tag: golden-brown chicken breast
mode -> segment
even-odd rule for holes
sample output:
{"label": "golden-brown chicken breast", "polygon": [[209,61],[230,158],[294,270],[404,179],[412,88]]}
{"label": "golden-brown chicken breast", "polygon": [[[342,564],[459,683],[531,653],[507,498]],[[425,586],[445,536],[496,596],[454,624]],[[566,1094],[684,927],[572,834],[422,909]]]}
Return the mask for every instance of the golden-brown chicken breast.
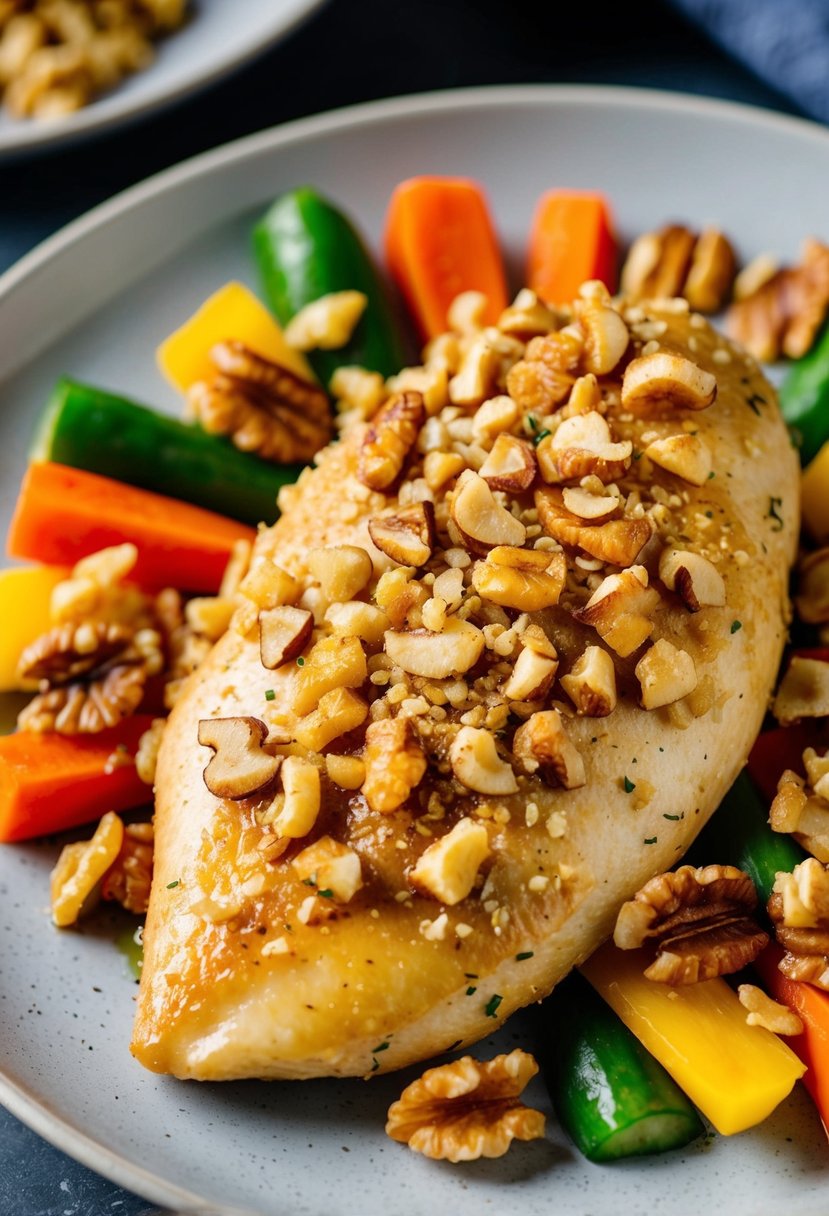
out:
{"label": "golden-brown chicken breast", "polygon": [[484,1036],[518,1007],[540,998],[608,935],[619,907],[651,876],[675,864],[733,781],[759,729],[787,631],[787,574],[798,530],[798,466],[770,386],[755,364],[678,301],[627,308],[588,288],[550,333],[538,333],[532,318],[437,344],[425,372],[407,376],[369,424],[356,422],[283,497],[281,521],[260,534],[233,625],[186,687],[165,731],[157,773],[156,864],[132,1051],[150,1069],[198,1079],[356,1075],[395,1068]]}

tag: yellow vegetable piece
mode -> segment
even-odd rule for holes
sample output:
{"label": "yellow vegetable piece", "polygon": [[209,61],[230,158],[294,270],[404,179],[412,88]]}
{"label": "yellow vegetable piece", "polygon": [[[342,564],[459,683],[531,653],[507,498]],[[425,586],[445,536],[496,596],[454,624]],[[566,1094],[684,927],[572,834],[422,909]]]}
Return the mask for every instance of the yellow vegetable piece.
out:
{"label": "yellow vegetable piece", "polygon": [[721,1134],[731,1135],[762,1122],[787,1095],[807,1068],[779,1037],[759,1026],[747,1026],[746,1014],[735,993],[722,978],[674,988],[643,978],[648,959],[642,951],[623,951],[608,943],[582,965],[581,972],[652,1055],[666,1068],[670,1075]]}
{"label": "yellow vegetable piece", "polygon": [[36,686],[32,681],[20,682],[17,673],[18,660],[23,649],[51,627],[50,600],[54,587],[70,575],[69,569],[55,566],[34,566],[0,570],[0,620],[2,624],[0,635],[0,691],[30,690]]}
{"label": "yellow vegetable piece", "polygon": [[209,357],[210,349],[218,343],[230,340],[240,341],[257,353],[283,366],[309,382],[316,383],[316,379],[305,357],[288,345],[278,324],[268,310],[248,288],[239,282],[230,282],[210,296],[194,315],[164,341],[157,350],[157,361],[162,372],[174,387],[184,392],[196,381],[214,378],[216,370]]}
{"label": "yellow vegetable piece", "polygon": [[801,482],[801,506],[804,525],[816,541],[825,542],[829,537],[829,442],[827,442],[803,472]]}

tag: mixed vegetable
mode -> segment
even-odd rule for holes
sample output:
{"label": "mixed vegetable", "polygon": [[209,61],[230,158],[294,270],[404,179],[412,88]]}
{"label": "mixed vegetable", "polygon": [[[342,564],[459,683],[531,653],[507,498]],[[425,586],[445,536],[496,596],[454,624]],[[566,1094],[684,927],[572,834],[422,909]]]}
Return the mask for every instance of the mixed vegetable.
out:
{"label": "mixed vegetable", "polygon": [[[140,911],[148,891],[150,824],[124,829],[106,815],[147,807],[163,717],[197,664],[231,619],[257,525],[275,521],[279,496],[335,433],[336,399],[358,400],[366,418],[382,400],[384,383],[406,365],[411,339],[381,272],[349,218],[307,186],[277,198],[253,231],[253,247],[267,308],[239,282],[222,287],[158,349],[158,366],[187,402],[182,422],[102,389],[63,379],[44,408],[7,539],[7,554],[36,564],[0,572],[0,689],[35,692],[16,732],[0,739],[0,840],[17,841],[76,828],[103,816],[91,890]],[[672,226],[637,239],[620,271],[626,293],[685,294],[696,308],[729,309],[725,324],[747,338],[747,317],[769,316],[776,288],[806,292],[811,309],[807,337],[791,315],[773,336],[761,325],[759,354],[804,350],[790,366],[780,390],[783,411],[804,464],[803,513],[807,534],[793,643],[775,711],[744,772],[690,852],[697,865],[657,879],[706,885],[706,863],[732,868],[696,918],[726,932],[736,916],[727,884],[740,883],[761,906],[739,989],[720,976],[676,983],[645,977],[653,949],[604,945],[542,1005],[536,1023],[536,1049],[560,1121],[586,1158],[599,1162],[678,1148],[704,1134],[702,1115],[722,1134],[735,1134],[764,1120],[802,1077],[829,1132],[829,909],[812,866],[829,862],[829,744],[824,727],[829,711],[829,550],[815,548],[829,536],[829,326],[823,330],[829,297],[817,302],[811,245],[798,268],[738,268],[724,234]],[[479,324],[494,323],[508,305],[507,277],[486,196],[472,180],[424,177],[399,184],[389,202],[384,243],[387,266],[422,341],[461,327],[471,307]],[[550,191],[537,204],[527,242],[526,286],[513,305],[524,321],[572,298],[586,279],[616,290],[621,258],[609,202],[598,194]],[[280,618],[274,642],[281,662],[298,638],[297,622]],[[75,879],[89,859],[70,844],[59,865]],[[87,897],[58,919],[69,924],[92,901]]]}

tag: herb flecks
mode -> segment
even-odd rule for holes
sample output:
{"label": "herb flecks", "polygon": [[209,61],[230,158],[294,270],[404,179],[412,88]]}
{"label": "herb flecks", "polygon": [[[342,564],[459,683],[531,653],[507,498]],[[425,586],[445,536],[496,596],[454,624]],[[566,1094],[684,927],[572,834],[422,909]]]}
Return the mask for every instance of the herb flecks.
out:
{"label": "herb flecks", "polygon": [[642,841],[646,845],[652,845],[656,843],[659,837],[655,836],[654,837],[646,838]]}
{"label": "herb flecks", "polygon": [[177,888],[180,884],[180,879],[177,879],[169,883],[168,882],[166,889],[171,890]]}
{"label": "herb flecks", "polygon": [[266,701],[273,701],[276,695],[274,689],[269,689],[265,691],[265,697]]}
{"label": "herb flecks", "polygon": [[623,778],[623,787],[625,792],[629,794],[633,792],[637,785],[633,782],[625,775]]}
{"label": "herb flecks", "polygon": [[742,627],[742,622],[736,619],[732,621],[730,628],[730,632],[732,635],[738,632]]}
{"label": "herb flecks", "polygon": [[493,994],[485,1006],[484,1012],[486,1016],[494,1018],[496,1017],[498,1008],[502,1002],[503,998],[500,994]]}
{"label": "herb flecks", "polygon": [[533,951],[526,951],[516,954],[516,961],[524,961],[535,956]]}

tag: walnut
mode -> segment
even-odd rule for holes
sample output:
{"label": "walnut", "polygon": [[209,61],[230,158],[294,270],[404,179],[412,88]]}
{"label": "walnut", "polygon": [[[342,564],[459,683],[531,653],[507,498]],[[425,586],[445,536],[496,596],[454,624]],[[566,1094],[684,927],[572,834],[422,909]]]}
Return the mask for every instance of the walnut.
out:
{"label": "walnut", "polygon": [[526,341],[535,336],[544,335],[557,328],[561,322],[556,312],[541,300],[535,292],[527,288],[522,288],[512,302],[499,317],[497,325],[501,331]]}
{"label": "walnut", "polygon": [[585,336],[581,363],[587,374],[606,375],[615,368],[626,352],[630,338],[626,323],[617,311],[602,299],[580,299],[575,302],[574,310]]}
{"label": "walnut", "polygon": [[354,290],[344,290],[324,295],[308,303],[295,314],[285,328],[285,339],[289,346],[302,351],[319,350],[336,350],[346,345],[368,304],[368,298],[364,293]]}
{"label": "walnut", "polygon": [[523,354],[523,344],[492,327],[488,327],[474,337],[464,353],[459,370],[449,382],[449,397],[452,404],[464,406],[478,406],[493,394],[503,377]]}
{"label": "walnut", "polygon": [[826,796],[829,792],[828,761],[809,748],[802,755],[807,770],[808,782],[791,770],[784,770],[778,782],[777,791],[770,808],[769,821],[774,831],[792,834],[803,847],[821,862],[829,863],[829,801]]}
{"label": "walnut", "polygon": [[638,417],[669,416],[675,410],[699,411],[713,404],[717,391],[716,378],[683,356],[662,350],[633,359],[625,368],[621,392],[623,408]]}
{"label": "walnut", "polygon": [[335,687],[320,697],[317,708],[302,718],[296,726],[295,735],[297,743],[311,751],[320,752],[335,739],[362,725],[368,713],[368,707],[361,697],[348,688]]}
{"label": "walnut", "polygon": [[673,985],[695,983],[740,970],[756,958],[769,940],[751,916],[758,903],[753,882],[748,875],[731,866],[711,865],[697,869],[685,864],[674,871],[655,876],[619,911],[613,939],[620,949],[637,949],[647,941],[656,945],[656,959],[644,972],[648,979]]}
{"label": "walnut", "polygon": [[375,546],[394,561],[405,566],[420,567],[428,562],[436,542],[434,508],[432,502],[422,501],[399,509],[391,514],[370,519],[368,525],[369,534]]}
{"label": "walnut", "polygon": [[767,910],[774,927],[776,939],[785,952],[779,964],[780,970],[790,978],[810,983],[829,991],[829,869],[814,858],[808,858],[789,873],[780,872],[776,876],[773,891],[767,905]]}
{"label": "walnut", "polygon": [[298,715],[308,714],[318,705],[323,695],[335,689],[358,688],[366,681],[368,674],[365,654],[359,640],[354,637],[333,636],[320,639],[310,650],[303,665],[296,668],[294,679],[293,708]]}
{"label": "walnut", "polygon": [[372,490],[386,491],[400,476],[407,458],[414,446],[426,416],[425,405],[421,394],[413,391],[394,394],[375,415],[362,440],[359,459],[359,479]]}
{"label": "walnut", "polygon": [[701,486],[707,482],[712,469],[712,459],[710,450],[704,441],[697,436],[682,432],[682,434],[668,436],[651,442],[644,450],[644,455],[657,465],[692,485]]}
{"label": "walnut", "polygon": [[720,231],[714,228],[707,228],[700,234],[694,247],[691,264],[685,282],[682,293],[692,308],[700,312],[710,314],[718,313],[726,303],[734,282],[737,266],[736,256],[730,242]]}
{"label": "walnut", "polygon": [[315,580],[319,583],[322,594],[329,603],[351,601],[368,585],[373,573],[373,565],[367,550],[360,546],[344,544],[335,546],[310,548],[307,557],[308,567]]}
{"label": "walnut", "polygon": [[559,601],[566,579],[566,560],[563,553],[501,545],[491,549],[485,562],[477,562],[472,573],[472,584],[475,591],[486,601],[522,612],[533,612],[556,605]]}
{"label": "walnut", "polygon": [[450,505],[450,519],[457,533],[456,537],[469,551],[484,557],[488,550],[496,546],[522,546],[526,538],[526,528],[508,509],[498,503],[489,484],[479,474],[467,469],[458,480]]}
{"label": "walnut", "polygon": [[479,406],[472,419],[472,435],[474,442],[485,448],[490,448],[499,435],[512,429],[519,420],[520,414],[517,404],[508,396],[503,394],[488,399]]}
{"label": "walnut", "polygon": [[643,566],[632,566],[620,573],[607,576],[582,608],[574,611],[573,616],[579,622],[594,627],[606,643],[622,658],[626,658],[647,640],[655,627],[651,617],[660,603],[659,592],[648,585],[648,572]]}
{"label": "walnut", "polygon": [[385,651],[392,662],[410,674],[430,679],[442,679],[464,674],[475,666],[484,651],[485,641],[483,632],[470,622],[450,616],[441,632],[435,633],[422,629],[406,632],[388,631],[385,636]]}
{"label": "walnut", "polygon": [[227,435],[241,451],[254,452],[264,459],[278,462],[309,461],[331,438],[332,429],[329,405],[324,391],[302,379],[293,372],[264,357],[237,341],[227,341],[212,347],[211,358],[218,371],[213,380],[195,382],[188,391],[188,403],[194,416],[209,433]]}
{"label": "walnut", "polygon": [[274,608],[260,611],[259,616],[260,646],[260,657],[263,667],[270,670],[276,669],[300,655],[310,640],[313,632],[313,617],[311,613],[303,609],[283,604]]}
{"label": "walnut", "polygon": [[606,484],[624,476],[632,461],[632,443],[628,440],[617,443],[613,441],[609,425],[604,416],[594,409],[575,414],[564,420],[553,435],[544,438],[537,446],[536,454],[542,477],[547,483],[577,481],[591,474]]}
{"label": "walnut", "polygon": [[623,294],[632,299],[648,299],[671,298],[681,295],[691,261],[696,239],[693,232],[681,225],[670,224],[658,231],[642,234],[632,243],[621,272],[620,285]]}
{"label": "walnut", "polygon": [[635,666],[635,674],[640,683],[642,707],[647,710],[653,710],[673,703],[692,693],[697,686],[698,678],[692,656],[663,638],[649,648]]}
{"label": "walnut", "polygon": [[543,1137],[545,1123],[544,1114],[521,1105],[519,1098],[527,1084],[537,1073],[538,1067],[533,1057],[518,1048],[507,1054],[498,1056],[487,1062],[478,1062],[469,1056],[426,1071],[421,1078],[410,1084],[389,1110],[386,1131],[389,1136],[430,1158],[455,1162],[504,1155],[514,1139],[531,1140]]}
{"label": "walnut", "polygon": [[577,748],[568,737],[560,710],[553,709],[535,713],[516,730],[513,740],[513,751],[518,762],[529,774],[538,773],[550,783],[556,782],[566,789],[580,788],[586,784],[586,775],[583,760]]}
{"label": "walnut", "polygon": [[561,685],[572,701],[579,715],[594,717],[605,717],[614,711],[617,701],[616,676],[614,663],[610,655],[600,646],[588,646],[573,666],[569,674],[561,677]]}
{"label": "walnut", "polygon": [[29,645],[21,655],[19,668],[22,678],[39,680],[40,691],[18,716],[18,728],[37,731],[55,731],[66,734],[97,733],[116,724],[135,710],[142,700],[147,677],[159,673],[163,664],[160,636],[156,631],[102,623],[87,623],[77,626],[69,623],[52,629]]}
{"label": "walnut", "polygon": [[791,1009],[773,1000],[759,988],[750,984],[740,984],[737,989],[739,1002],[748,1010],[746,1021],[749,1026],[759,1025],[773,1033],[785,1036],[794,1036],[803,1032],[803,1024],[799,1016]]}
{"label": "walnut", "polygon": [[141,915],[147,912],[153,872],[153,849],[154,833],[152,823],[133,823],[124,827],[122,844],[117,857],[104,876],[101,891],[103,899],[116,901],[128,911]]}
{"label": "walnut", "polygon": [[666,587],[677,593],[690,611],[695,613],[707,606],[724,606],[726,602],[725,584],[718,570],[707,558],[692,552],[666,548],[659,557],[659,577]]}
{"label": "walnut", "polygon": [[107,812],[101,819],[91,840],[73,843],[65,846],[51,874],[51,906],[53,922],[59,927],[67,927],[75,923],[91,905],[103,877],[119,856],[124,836],[123,823],[114,812]]}
{"label": "walnut", "polygon": [[784,727],[803,718],[821,718],[829,715],[829,663],[822,660],[794,655],[779,685],[772,707],[772,713]]}
{"label": "walnut", "polygon": [[415,736],[410,718],[399,717],[372,722],[367,729],[364,754],[365,776],[362,786],[362,792],[370,808],[381,813],[390,813],[405,803],[414,788],[420,783],[427,769],[427,759]]}
{"label": "walnut", "polygon": [[515,793],[518,788],[511,765],[499,756],[494,735],[489,730],[468,726],[462,726],[452,741],[449,752],[450,762],[454,776],[467,788],[486,795],[500,796]]}
{"label": "walnut", "polygon": [[214,753],[204,770],[204,782],[209,791],[217,798],[236,800],[262,794],[270,787],[276,777],[282,759],[268,754],[263,747],[268,733],[266,725],[254,716],[202,719],[198,725],[198,741],[202,746],[209,747]]}
{"label": "walnut", "polygon": [[578,370],[584,347],[584,333],[578,325],[570,325],[560,330],[535,338],[528,343],[523,358],[510,369],[507,378],[508,393],[524,412],[550,413],[565,401],[577,377]]}
{"label": "walnut", "polygon": [[529,489],[539,469],[532,446],[527,442],[509,434],[499,434],[478,473],[492,490],[499,490],[511,494],[519,494]]}
{"label": "walnut", "polygon": [[263,823],[267,824],[278,837],[296,839],[307,835],[313,828],[321,807],[321,790],[319,772],[315,764],[298,756],[292,755],[286,757],[282,763],[280,773],[283,793],[274,801],[273,809],[266,812]]}
{"label": "walnut", "polygon": [[726,315],[726,327],[731,337],[745,347],[758,360],[773,362],[782,354],[791,359],[800,358],[811,347],[829,309],[829,247],[814,239],[807,239],[802,246],[800,265],[779,270],[761,284],[754,293],[734,303]]}
{"label": "walnut", "polygon": [[322,898],[330,898],[342,904],[348,903],[363,885],[361,860],[354,850],[329,836],[323,836],[296,856],[291,863],[300,880],[317,889]]}
{"label": "walnut", "polygon": [[163,718],[154,718],[150,726],[141,736],[135,758],[135,765],[138,776],[148,787],[154,784],[157,759],[167,720]]}
{"label": "walnut", "polygon": [[559,542],[578,549],[604,562],[621,567],[631,567],[654,532],[654,526],[649,517],[611,519],[601,524],[587,523],[566,508],[561,489],[550,486],[535,490],[534,499],[539,521],[547,534]]}
{"label": "walnut", "polygon": [[409,885],[419,893],[437,900],[444,905],[453,906],[465,899],[472,891],[478,871],[490,852],[488,832],[484,824],[464,817],[457,822],[447,834],[427,847],[408,875]]}
{"label": "walnut", "polygon": [[558,659],[539,653],[528,646],[524,646],[519,654],[512,672],[503,686],[503,693],[509,700],[522,702],[543,701],[550,691],[558,669]]}

